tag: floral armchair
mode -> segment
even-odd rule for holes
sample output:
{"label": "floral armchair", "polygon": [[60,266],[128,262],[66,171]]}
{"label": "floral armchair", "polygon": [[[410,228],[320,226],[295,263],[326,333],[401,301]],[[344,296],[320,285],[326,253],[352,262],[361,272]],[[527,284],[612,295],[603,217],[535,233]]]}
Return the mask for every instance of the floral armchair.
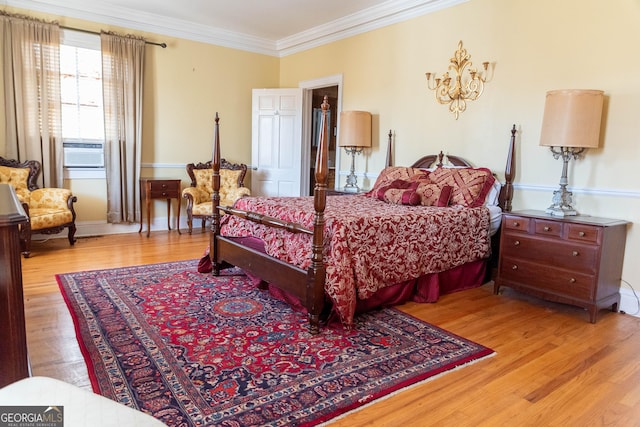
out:
{"label": "floral armchair", "polygon": [[[212,168],[211,161],[196,164],[192,163],[186,165],[186,169],[191,181],[190,187],[185,188],[182,193],[182,197],[187,200],[187,206],[186,210],[187,214],[188,232],[192,234],[193,219],[197,218],[202,220],[202,228],[204,229],[207,220],[211,219],[213,210],[212,199]],[[246,195],[250,195],[250,190],[244,186],[244,180],[246,173],[248,167],[244,164],[233,164],[221,158],[220,171],[220,206],[232,206],[236,200]]]}
{"label": "floral armchair", "polygon": [[41,170],[41,165],[38,161],[32,160],[21,162],[0,157],[0,183],[9,184],[14,187],[16,194],[29,218],[29,222],[21,228],[20,233],[23,254],[25,258],[30,257],[31,241],[31,236],[36,233],[45,234],[56,234],[68,228],[68,240],[72,246],[75,242],[76,227],[75,223],[76,215],[73,205],[77,200],[76,196],[73,196],[70,190],[62,188],[38,188],[36,182]]}

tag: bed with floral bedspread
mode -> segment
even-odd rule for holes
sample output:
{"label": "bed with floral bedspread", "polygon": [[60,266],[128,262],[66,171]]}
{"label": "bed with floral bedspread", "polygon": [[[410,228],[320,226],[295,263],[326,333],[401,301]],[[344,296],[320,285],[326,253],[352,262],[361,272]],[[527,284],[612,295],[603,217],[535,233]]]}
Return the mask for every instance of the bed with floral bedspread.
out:
{"label": "bed with floral bedspread", "polygon": [[[472,208],[450,207],[412,206],[389,203],[364,195],[327,196],[324,231],[326,272],[325,291],[345,326],[352,324],[357,299],[366,300],[382,288],[431,273],[441,272],[476,260],[488,258],[490,253],[489,210],[483,206]],[[309,268],[311,261],[312,236],[305,234],[293,234],[286,230],[273,228],[234,216],[227,216],[222,226],[221,234],[227,237],[255,237],[263,242],[265,252],[271,256],[304,269]],[[313,196],[299,198],[285,197],[244,197],[234,205],[238,209],[255,212],[312,228],[314,219]]]}
{"label": "bed with floral bedspread", "polygon": [[443,154],[425,156],[409,167],[387,167],[381,173],[371,191],[361,195],[327,196],[328,156],[327,117],[329,107],[326,98],[322,105],[321,133],[315,168],[315,184],[313,197],[243,197],[232,207],[219,206],[219,186],[220,146],[217,114],[215,124],[213,158],[213,204],[219,208],[214,210],[209,253],[204,259],[215,276],[229,266],[238,267],[268,285],[299,302],[308,312],[310,333],[318,334],[321,316],[327,313],[327,307],[337,314],[345,327],[350,328],[356,312],[412,299],[418,301],[435,301],[438,295],[431,292],[433,281],[442,276],[453,277],[455,290],[480,284],[493,246],[495,208],[510,211],[512,192],[515,126],[512,130],[505,172],[506,185],[500,185],[489,169],[473,167],[459,157],[447,156],[455,167],[443,168]]}

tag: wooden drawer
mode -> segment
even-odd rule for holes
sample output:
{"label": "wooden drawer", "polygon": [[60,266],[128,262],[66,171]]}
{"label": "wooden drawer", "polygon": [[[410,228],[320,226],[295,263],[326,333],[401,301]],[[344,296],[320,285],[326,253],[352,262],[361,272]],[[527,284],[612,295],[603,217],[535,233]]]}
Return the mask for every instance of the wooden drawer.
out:
{"label": "wooden drawer", "polygon": [[510,216],[506,216],[503,223],[504,228],[508,230],[515,230],[525,232],[529,231],[529,225],[531,220],[528,218],[516,217]]}
{"label": "wooden drawer", "polygon": [[508,282],[550,293],[583,300],[591,299],[595,285],[595,276],[574,271],[551,267],[544,264],[540,264],[519,259],[505,258],[501,264],[499,273],[502,279]]}
{"label": "wooden drawer", "polygon": [[563,224],[559,222],[536,219],[534,228],[535,234],[542,235],[547,237],[551,237],[560,238],[562,235],[562,230]]}
{"label": "wooden drawer", "polygon": [[516,233],[511,233],[507,232],[503,237],[503,245],[501,248],[502,254],[507,257],[524,259],[537,262],[558,266],[562,268],[583,271],[589,273],[594,273],[596,269],[598,258],[598,247],[591,245],[574,243],[561,240],[555,240],[551,241]]}
{"label": "wooden drawer", "polygon": [[150,181],[150,198],[172,198],[179,197],[180,189],[180,181],[178,180],[166,181]]}
{"label": "wooden drawer", "polygon": [[568,231],[567,236],[568,239],[577,241],[586,242],[597,244],[601,242],[602,228],[596,227],[580,224],[567,224]]}

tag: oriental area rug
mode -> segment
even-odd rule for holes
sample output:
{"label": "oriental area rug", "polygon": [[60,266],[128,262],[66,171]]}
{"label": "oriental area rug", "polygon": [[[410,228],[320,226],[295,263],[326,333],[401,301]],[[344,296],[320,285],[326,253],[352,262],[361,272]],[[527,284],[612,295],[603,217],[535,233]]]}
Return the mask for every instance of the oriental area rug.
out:
{"label": "oriental area rug", "polygon": [[429,324],[393,308],[382,309],[358,316],[354,330],[346,331],[340,327],[324,327],[316,337],[308,333],[306,316],[253,284],[240,270],[232,269],[217,277],[197,272],[197,260],[56,275],[58,283],[74,320],[79,343],[86,360],[94,392],[147,413],[171,426],[312,426],[320,424],[381,398],[445,372],[493,354],[492,350]]}

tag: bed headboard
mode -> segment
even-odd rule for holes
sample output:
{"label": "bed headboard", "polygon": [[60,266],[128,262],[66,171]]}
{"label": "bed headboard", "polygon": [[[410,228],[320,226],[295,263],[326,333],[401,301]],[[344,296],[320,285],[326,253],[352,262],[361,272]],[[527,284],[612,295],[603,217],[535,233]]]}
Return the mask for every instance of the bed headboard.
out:
{"label": "bed headboard", "polygon": [[442,151],[437,155],[428,155],[421,158],[413,163],[412,167],[417,168],[421,168],[440,167],[444,165],[443,162],[446,156],[448,166],[449,165],[456,166],[469,167],[473,167],[469,162],[462,158],[457,156],[445,155]]}
{"label": "bed headboard", "polygon": [[[505,169],[505,181],[502,185],[499,197],[499,205],[504,212],[510,212],[512,208],[513,188],[513,182],[515,175],[515,144],[516,126],[514,124],[511,130],[511,136],[509,144]],[[474,167],[471,163],[459,156],[447,155],[446,156],[441,150],[439,154],[426,155],[414,162],[410,167],[419,168],[423,168],[440,167],[444,165],[444,161],[445,157],[448,165],[466,167]],[[392,147],[393,133],[390,129],[388,136],[387,159],[387,166],[392,166]]]}

